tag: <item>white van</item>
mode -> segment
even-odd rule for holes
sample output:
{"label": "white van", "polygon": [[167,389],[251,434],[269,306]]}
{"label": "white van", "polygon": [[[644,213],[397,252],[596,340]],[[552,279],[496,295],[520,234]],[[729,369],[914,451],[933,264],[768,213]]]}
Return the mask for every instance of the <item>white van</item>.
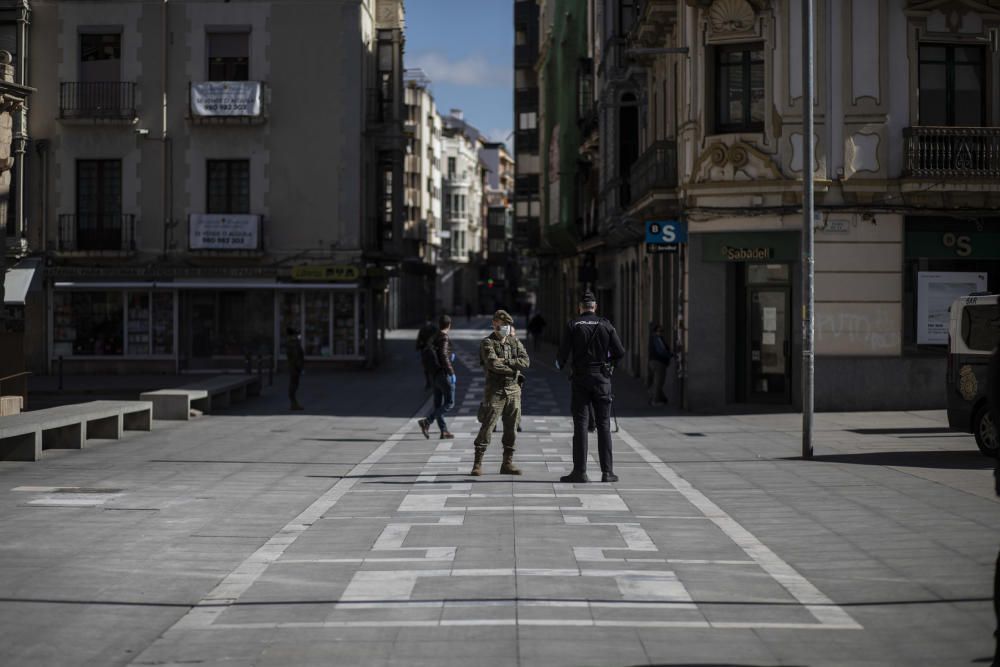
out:
{"label": "white van", "polygon": [[987,369],[992,351],[1000,344],[1000,295],[972,295],[959,298],[951,305],[949,328],[949,347],[946,378],[948,419],[951,429],[974,434],[977,445],[984,455],[996,457],[998,449],[998,432],[989,415],[987,396]]}

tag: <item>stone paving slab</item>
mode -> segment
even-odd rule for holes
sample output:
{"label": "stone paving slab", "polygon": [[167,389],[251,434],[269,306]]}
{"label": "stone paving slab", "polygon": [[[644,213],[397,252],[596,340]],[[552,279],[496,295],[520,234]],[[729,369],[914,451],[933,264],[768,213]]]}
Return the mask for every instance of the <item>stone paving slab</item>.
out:
{"label": "stone paving slab", "polygon": [[[415,426],[415,412],[425,397],[409,332],[398,332],[388,343],[394,361],[379,371],[304,376],[305,415],[285,413],[282,378],[258,401],[184,424],[160,423],[125,446],[105,443],[68,458],[56,453],[35,464],[0,463],[0,618],[10,639],[0,645],[0,664],[451,665],[686,665],[935,665],[966,664],[989,655],[993,620],[989,596],[1000,527],[987,461],[971,457],[972,439],[939,432],[913,439],[914,429],[940,429],[941,413],[819,415],[817,460],[798,461],[797,415],[697,417],[642,414],[620,418],[615,442],[619,484],[563,485],[557,480],[569,467],[568,383],[542,362],[533,367],[517,457],[525,476],[500,477],[498,441],[487,455],[487,476],[470,478],[474,416],[449,417],[456,441],[424,440]],[[458,337],[460,405],[476,406],[475,331]]]}

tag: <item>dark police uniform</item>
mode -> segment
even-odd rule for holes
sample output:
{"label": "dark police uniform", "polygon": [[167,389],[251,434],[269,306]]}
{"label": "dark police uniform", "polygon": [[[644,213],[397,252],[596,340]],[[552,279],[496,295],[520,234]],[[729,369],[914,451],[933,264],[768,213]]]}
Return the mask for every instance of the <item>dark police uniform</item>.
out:
{"label": "dark police uniform", "polygon": [[[574,424],[573,449],[573,476],[582,477],[586,471],[588,443],[588,410],[592,405],[596,422],[600,463],[603,474],[613,475],[613,463],[610,424],[610,413],[612,396],[611,365],[624,356],[624,348],[616,331],[608,320],[591,312],[585,312],[569,322],[568,329],[562,340],[557,359],[560,368],[564,368],[571,357],[572,375],[572,389],[571,408]],[[594,301],[593,296],[587,293],[581,303],[590,303]]]}

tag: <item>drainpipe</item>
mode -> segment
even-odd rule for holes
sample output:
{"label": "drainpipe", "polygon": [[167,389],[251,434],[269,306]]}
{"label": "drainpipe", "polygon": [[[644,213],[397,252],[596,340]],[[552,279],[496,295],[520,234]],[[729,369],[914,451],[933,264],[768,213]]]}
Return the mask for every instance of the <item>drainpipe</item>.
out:
{"label": "drainpipe", "polygon": [[48,187],[49,183],[48,174],[48,158],[49,140],[39,140],[36,144],[35,148],[39,156],[41,177],[40,226],[41,238],[40,236],[41,251],[46,254],[49,246],[48,233]]}
{"label": "drainpipe", "polygon": [[[18,110],[19,120],[17,131],[14,137],[15,170],[14,175],[16,179],[15,218],[19,227],[18,231],[23,238],[25,234],[24,201],[25,177],[26,168],[25,159],[27,154],[26,147],[28,138],[27,115],[27,102]],[[30,8],[26,1],[22,3],[18,24],[19,29],[18,40],[18,61],[14,79],[27,86],[28,78],[28,61],[27,57],[28,43],[28,25],[30,21]]]}
{"label": "drainpipe", "polygon": [[172,213],[170,209],[171,199],[168,188],[170,162],[168,158],[169,143],[168,132],[168,65],[169,47],[168,49],[169,30],[168,21],[169,17],[168,6],[169,0],[162,0],[162,39],[161,48],[162,104],[161,117],[161,185],[163,216],[163,256],[166,257],[168,253],[168,234],[170,229]]}

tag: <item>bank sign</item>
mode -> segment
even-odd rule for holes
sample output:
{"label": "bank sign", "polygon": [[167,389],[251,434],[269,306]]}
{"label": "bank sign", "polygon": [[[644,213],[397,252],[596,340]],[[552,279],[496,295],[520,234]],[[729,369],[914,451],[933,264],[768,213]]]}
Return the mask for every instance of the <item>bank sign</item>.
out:
{"label": "bank sign", "polygon": [[647,250],[654,252],[675,252],[680,244],[687,243],[687,223],[676,220],[665,220],[663,221],[647,221],[646,226],[646,238]]}
{"label": "bank sign", "polygon": [[189,249],[194,250],[258,250],[260,237],[260,216],[244,214],[192,214],[190,218],[189,231]]}

